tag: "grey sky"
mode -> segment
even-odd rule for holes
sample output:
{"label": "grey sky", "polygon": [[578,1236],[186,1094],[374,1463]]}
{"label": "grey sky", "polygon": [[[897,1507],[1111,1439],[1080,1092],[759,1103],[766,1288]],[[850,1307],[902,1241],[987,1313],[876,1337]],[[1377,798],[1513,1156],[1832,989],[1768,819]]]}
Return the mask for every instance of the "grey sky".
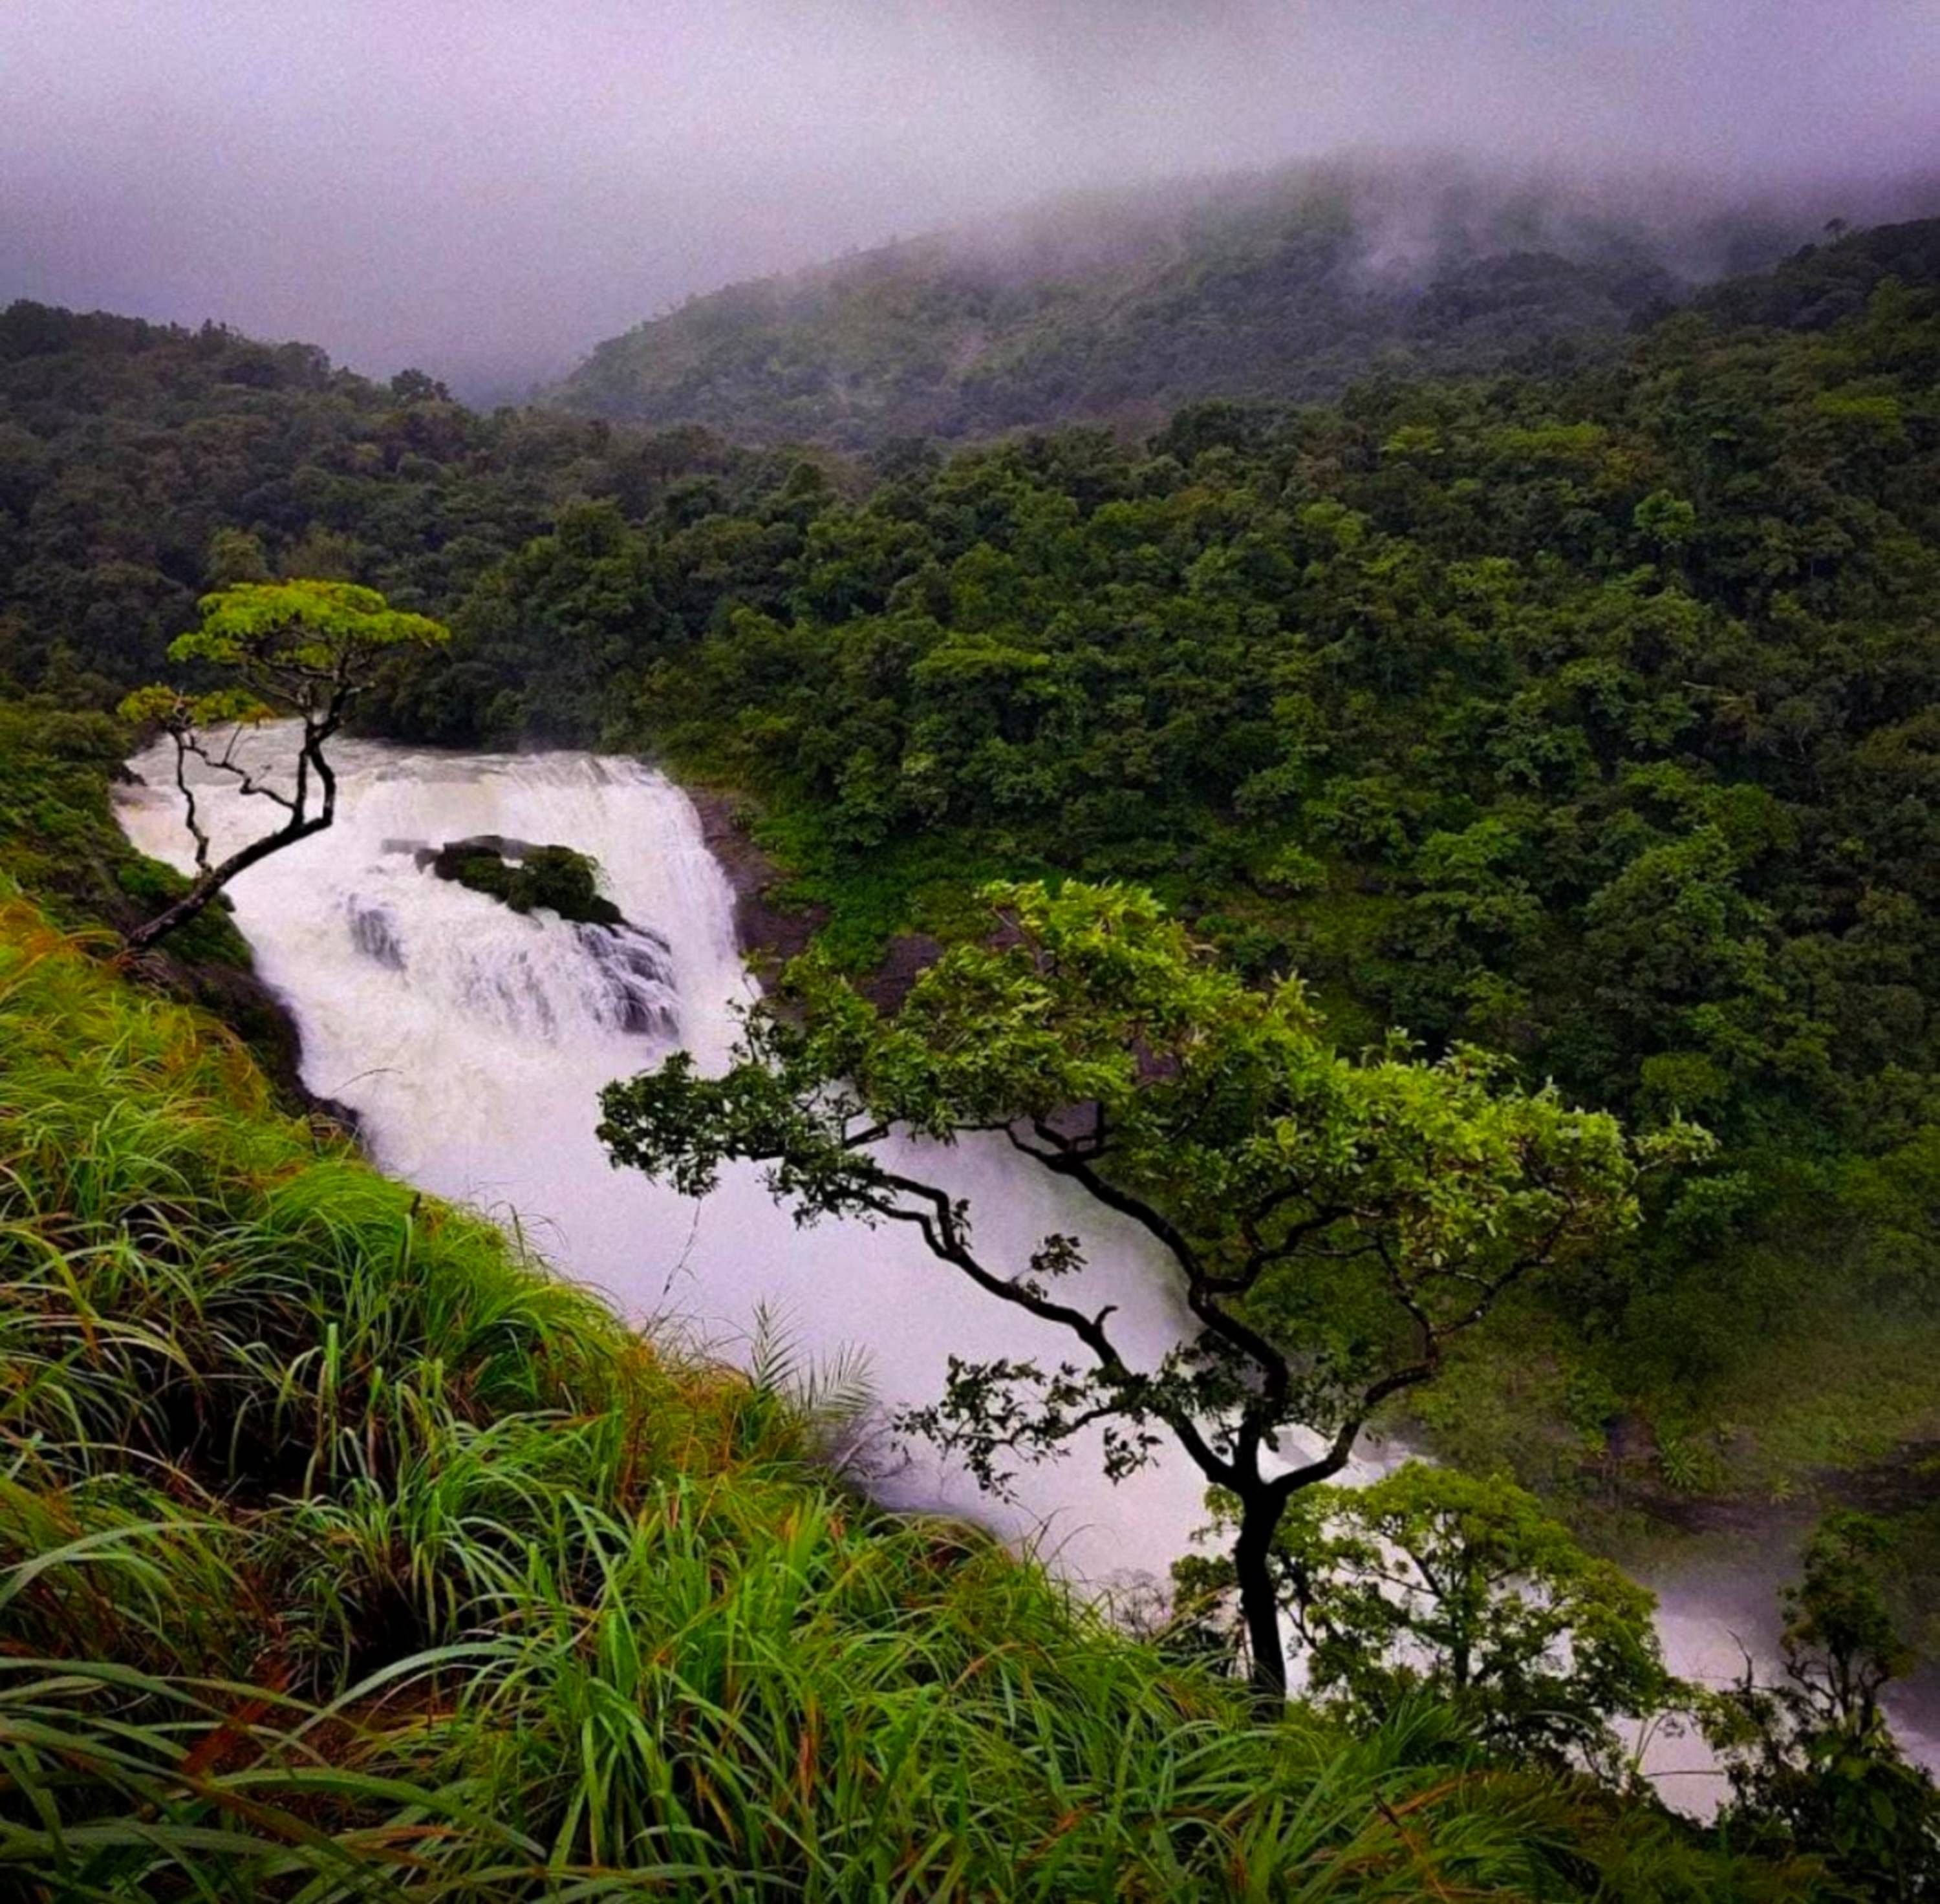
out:
{"label": "grey sky", "polygon": [[1676,168],[1724,187],[1940,169],[1940,0],[8,0],[0,8],[0,299],[17,294],[187,319],[214,315],[260,334],[302,336],[374,372],[413,361],[473,384],[523,381],[692,291],[1062,190],[1374,145],[1456,145],[1487,158]]}

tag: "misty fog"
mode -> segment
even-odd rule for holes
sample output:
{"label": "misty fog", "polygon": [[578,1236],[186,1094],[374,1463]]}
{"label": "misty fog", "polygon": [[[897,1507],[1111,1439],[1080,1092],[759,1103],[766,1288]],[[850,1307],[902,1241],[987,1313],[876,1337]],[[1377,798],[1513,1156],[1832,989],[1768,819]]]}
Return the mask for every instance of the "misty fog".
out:
{"label": "misty fog", "polygon": [[474,396],[517,395],[605,337],[699,290],[1076,189],[1100,189],[1358,149],[1453,149],[1490,166],[1687,177],[1719,197],[1803,192],[1826,209],[1871,212],[1883,183],[1940,165],[1940,7],[1917,0],[1633,0],[1622,5],[1531,0],[1205,0],[1194,7],[1145,0],[20,0],[0,17],[0,302],[17,296],[305,338],[374,373],[419,363]]}

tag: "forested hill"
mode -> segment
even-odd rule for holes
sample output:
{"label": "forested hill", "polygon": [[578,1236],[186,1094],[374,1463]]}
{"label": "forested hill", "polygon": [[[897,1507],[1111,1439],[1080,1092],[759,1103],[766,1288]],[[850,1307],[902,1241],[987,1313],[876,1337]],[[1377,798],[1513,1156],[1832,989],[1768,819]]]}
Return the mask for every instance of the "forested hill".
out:
{"label": "forested hill", "polygon": [[451,622],[449,654],[397,671],[365,706],[389,732],[431,741],[649,745],[760,798],[778,851],[834,912],[831,948],[866,961],[898,929],[943,931],[978,876],[1052,871],[1150,885],[1249,973],[1304,973],[1350,1039],[1401,1023],[1436,1048],[1466,1038],[1505,1050],[1570,1094],[1646,1122],[1681,1107],[1725,1140],[1724,1167],[1653,1234],[1652,1259],[1530,1321],[1513,1405],[1476,1401],[1439,1423],[1445,1445],[1567,1491],[1584,1485],[1582,1434],[1622,1415],[1662,1485],[1778,1488],[1940,1436],[1930,1369],[1940,1345],[1940,1263],[1931,1217],[1940,1161],[1940,224],[1860,233],[1707,294],[1593,360],[1542,374],[1368,381],[1331,408],[1200,404],[1136,446],[1094,428],[1035,434],[945,457],[920,446],[860,465],[831,452],[736,449],[697,427],[662,434],[548,413],[469,413],[420,378],[371,385],[302,349],[17,306],[0,324],[0,673],[69,706],[102,705],[155,672],[201,589],[252,572],[346,575]]}
{"label": "forested hill", "polygon": [[994,229],[891,244],[800,275],[740,285],[700,298],[602,345],[552,394],[562,409],[654,424],[696,421],[744,440],[811,438],[856,449],[906,434],[965,438],[1081,419],[1151,425],[1178,404],[1212,395],[1299,401],[1330,398],[1371,368],[1457,373],[1554,360],[1556,349],[1609,341],[1710,276],[1765,265],[1799,239],[1803,222],[1646,206],[1594,206],[1557,187],[1511,187],[1464,175],[1332,167],[1176,187],[1161,196],[1066,202]]}
{"label": "forested hill", "polygon": [[69,699],[103,707],[157,671],[169,638],[191,625],[200,592],[263,571],[367,582],[413,608],[449,611],[499,562],[551,529],[565,501],[597,495],[636,517],[656,507],[680,481],[780,480],[770,465],[698,431],[619,432],[602,422],[528,410],[480,415],[453,401],[442,385],[415,370],[379,383],[336,366],[312,344],[260,343],[213,324],[188,327],[20,302],[0,311],[0,680],[53,686]]}

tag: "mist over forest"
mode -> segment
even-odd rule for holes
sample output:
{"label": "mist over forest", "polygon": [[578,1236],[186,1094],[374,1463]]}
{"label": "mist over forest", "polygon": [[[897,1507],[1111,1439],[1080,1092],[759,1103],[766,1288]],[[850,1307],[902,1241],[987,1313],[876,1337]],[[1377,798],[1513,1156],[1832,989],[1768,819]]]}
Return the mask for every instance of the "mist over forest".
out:
{"label": "mist over forest", "polygon": [[1338,398],[1357,377],[1537,364],[1598,354],[1722,276],[1767,267],[1809,239],[1838,233],[1853,221],[1826,207],[1859,198],[1877,219],[1940,206],[1940,181],[1904,178],[1823,200],[1804,186],[1782,197],[1738,199],[1661,175],[1572,175],[1557,166],[1486,163],[1450,153],[1372,154],[1062,197],[993,218],[703,295],[598,346],[541,401],[584,413],[658,425],[697,422],[742,440],[816,440],[860,449],[899,437],[975,437],[1055,419],[1093,421],[1133,433],[1155,428],[1179,404],[1210,398],[1282,404]]}
{"label": "mist over forest", "polygon": [[1214,0],[1187,9],[1142,0],[956,0],[926,7],[859,0],[727,0],[704,8],[578,0],[536,11],[504,0],[348,0],[298,10],[227,0],[61,0],[0,17],[8,111],[0,116],[0,294],[194,323],[212,317],[258,337],[300,337],[373,374],[418,364],[475,400],[513,398],[566,370],[593,345],[703,291],[1053,199],[1362,151],[1446,152],[1522,175],[1553,166],[1576,182],[1655,175],[1667,196],[1769,210],[1793,230],[1801,208],[1865,223],[1912,212],[1892,202],[1895,181],[1932,171],[1940,23],[1917,0],[1798,0],[1778,9],[1737,0],[1644,0],[1620,10],[1490,0],[1453,8],[1408,0],[1293,6],[1274,0]]}
{"label": "mist over forest", "polygon": [[1936,1904],[1940,1857],[1940,16],[1928,0],[50,0],[0,11],[0,1890],[40,1904],[989,1901],[1233,1904]]}

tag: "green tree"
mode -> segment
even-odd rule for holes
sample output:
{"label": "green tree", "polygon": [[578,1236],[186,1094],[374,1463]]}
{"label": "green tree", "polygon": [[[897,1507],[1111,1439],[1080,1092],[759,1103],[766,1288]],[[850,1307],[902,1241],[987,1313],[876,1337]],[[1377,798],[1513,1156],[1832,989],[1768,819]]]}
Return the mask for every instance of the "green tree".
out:
{"label": "green tree", "polygon": [[217,589],[241,583],[266,582],[271,579],[271,573],[261,539],[250,531],[230,527],[218,529],[211,538],[205,562],[206,578]]}
{"label": "green tree", "polygon": [[1633,525],[1642,535],[1667,553],[1674,553],[1689,542],[1698,530],[1698,512],[1691,503],[1661,489],[1651,493],[1637,504],[1633,512]]}
{"label": "green tree", "polygon": [[444,382],[414,367],[407,367],[392,376],[389,385],[390,394],[402,404],[447,403],[450,401],[450,391]]}
{"label": "green tree", "polygon": [[[203,598],[201,626],[172,643],[170,659],[233,671],[238,684],[200,694],[161,684],[139,690],[121,704],[125,719],[159,726],[172,741],[186,824],[195,844],[197,874],[181,897],[127,935],[130,949],[143,951],[198,914],[239,874],[272,854],[331,826],[335,815],[337,779],[325,752],[386,653],[403,646],[432,647],[447,638],[441,623],[393,609],[377,592],[343,582],[295,580],[235,585]],[[240,794],[264,800],[283,812],[282,824],[217,861],[189,775],[191,758],[230,781]],[[299,723],[293,778],[287,791],[235,756],[245,727],[280,714]]]}
{"label": "green tree", "polygon": [[[1369,1486],[1312,1488],[1292,1503],[1274,1547],[1273,1566],[1316,1693],[1338,1698],[1360,1719],[1380,1723],[1424,1690],[1450,1706],[1490,1749],[1563,1767],[1587,1759],[1613,1775],[1622,1761],[1611,1717],[1641,1717],[1661,1708],[1672,1692],[1653,1627],[1654,1597],[1609,1562],[1588,1556],[1531,1494],[1508,1482],[1412,1461]],[[1177,1570],[1187,1592],[1219,1587],[1222,1564],[1189,1560]]]}
{"label": "green tree", "polygon": [[1733,1796],[1723,1822],[1744,1830],[1765,1849],[1820,1854],[1859,1898],[1910,1901],[1940,1896],[1940,1795],[1928,1774],[1904,1758],[1880,1705],[1883,1689],[1913,1662],[1887,1607],[1881,1580],[1893,1558],[1890,1530],[1870,1516],[1844,1510],[1827,1516],[1807,1547],[1801,1580],[1782,1595],[1787,1622],[1780,1641],[1783,1683],[1759,1686],[1749,1663],[1740,1684],[1709,1701],[1704,1714],[1707,1736],[1726,1762]]}
{"label": "green tree", "polygon": [[[1131,888],[992,886],[993,942],[958,943],[920,978],[898,1014],[888,1018],[815,959],[792,967],[789,998],[753,1009],[731,1069],[705,1079],[685,1053],[604,1093],[602,1137],[615,1161],[704,1195],[729,1159],[763,1162],[770,1190],[804,1221],[834,1215],[913,1225],[932,1251],[989,1294],[1066,1332],[1074,1356],[1062,1363],[953,1361],[944,1397],[905,1416],[995,1488],[1008,1479],[1004,1463],[1057,1455],[1081,1430],[1101,1426],[1106,1473],[1122,1477],[1170,1436],[1235,1505],[1232,1568],[1255,1683],[1277,1695],[1286,1685],[1274,1554],[1288,1504],[1346,1467],[1363,1427],[1389,1399],[1435,1376],[1450,1339],[1478,1324],[1513,1285],[1635,1223],[1639,1169],[1700,1144],[1688,1128],[1633,1142],[1612,1119],[1509,1084],[1500,1061],[1469,1046],[1424,1063],[1399,1035],[1359,1060],[1340,1055],[1297,979],[1258,992],[1209,960],[1150,896]],[[947,1142],[967,1131],[1002,1132],[1020,1154],[1141,1226],[1163,1248],[1197,1329],[1153,1369],[1134,1366],[1113,1339],[1112,1311],[1059,1292],[1084,1261],[1077,1238],[1048,1235],[1024,1265],[999,1264],[978,1253],[968,1205],[886,1162],[875,1149],[897,1128]],[[1319,1439],[1304,1455],[1286,1439],[1298,1431]]]}

